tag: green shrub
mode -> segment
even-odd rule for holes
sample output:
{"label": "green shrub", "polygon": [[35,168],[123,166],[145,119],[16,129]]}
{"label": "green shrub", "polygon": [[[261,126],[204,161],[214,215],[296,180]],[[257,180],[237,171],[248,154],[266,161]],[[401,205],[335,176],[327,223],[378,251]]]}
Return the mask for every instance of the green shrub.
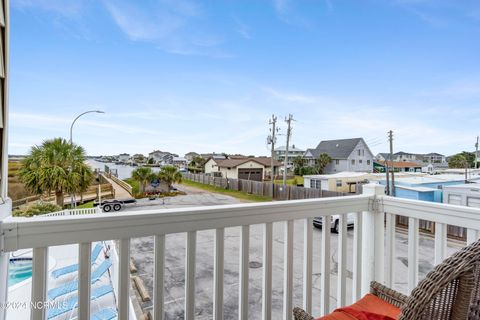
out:
{"label": "green shrub", "polygon": [[53,203],[47,202],[35,202],[22,209],[18,209],[13,212],[13,216],[24,217],[31,217],[33,216],[45,214],[62,210],[59,206]]}

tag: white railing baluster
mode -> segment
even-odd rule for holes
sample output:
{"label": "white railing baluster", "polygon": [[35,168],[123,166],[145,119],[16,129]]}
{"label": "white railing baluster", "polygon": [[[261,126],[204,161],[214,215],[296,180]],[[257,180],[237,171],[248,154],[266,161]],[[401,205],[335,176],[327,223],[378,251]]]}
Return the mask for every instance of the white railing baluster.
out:
{"label": "white railing baluster", "polygon": [[418,271],[419,261],[418,257],[419,237],[419,220],[415,218],[409,218],[408,233],[408,289],[410,293],[416,286],[418,282]]}
{"label": "white railing baluster", "polygon": [[240,242],[240,248],[239,271],[239,320],[248,320],[248,293],[249,271],[249,249],[250,225],[244,225],[241,227]]}
{"label": "white railing baluster", "polygon": [[130,239],[120,239],[119,252],[118,292],[118,320],[129,320],[129,303],[130,299],[129,295],[130,287]]}
{"label": "white railing baluster", "polygon": [[185,283],[185,320],[193,320],[195,316],[195,281],[196,259],[196,231],[187,232],[186,248],[186,252]]}
{"label": "white railing baluster", "polygon": [[164,320],[164,290],[165,268],[165,235],[156,235],[154,238],[154,292],[153,315],[155,320]]}
{"label": "white railing baluster", "polygon": [[321,296],[321,316],[328,314],[330,311],[330,248],[331,226],[331,216],[322,216],[322,241],[321,264],[321,289],[322,287]]}
{"label": "white railing baluster", "polygon": [[447,225],[442,223],[435,223],[435,243],[434,247],[435,253],[435,258],[434,262],[436,266],[440,263],[446,258],[447,254]]}
{"label": "white railing baluster", "polygon": [[363,216],[361,212],[356,212],[355,214],[353,242],[353,264],[352,271],[353,269],[352,290],[352,301],[356,301],[360,299],[361,295],[361,288],[362,266],[362,234]]}
{"label": "white railing baluster", "polygon": [[312,260],[313,252],[313,218],[304,219],[304,250],[303,255],[304,259],[303,264],[303,309],[309,313],[312,313],[312,274],[313,258]]}
{"label": "white railing baluster", "polygon": [[264,225],[263,244],[264,249],[263,254],[263,274],[262,297],[262,320],[271,320],[272,316],[272,256],[273,224],[270,222]]}
{"label": "white railing baluster", "polygon": [[91,243],[80,243],[79,246],[79,269],[78,286],[79,290],[78,311],[78,320],[90,320],[90,295],[91,288],[90,284],[91,282]]}
{"label": "white railing baluster", "polygon": [[215,320],[222,320],[224,317],[223,309],[224,279],[224,228],[217,228],[215,235],[214,268],[214,300],[213,311]]}
{"label": "white railing baluster", "polygon": [[391,288],[394,282],[395,268],[394,266],[395,262],[395,224],[396,216],[387,212],[386,217],[386,244],[385,242],[386,248],[385,247],[386,255],[386,265],[385,282],[386,286]]}
{"label": "white railing baluster", "polygon": [[476,230],[468,228],[467,231],[467,245],[471,244],[480,238],[479,237],[480,232]]}
{"label": "white railing baluster", "polygon": [[338,249],[338,262],[337,285],[337,308],[344,306],[346,303],[346,279],[347,241],[347,214],[342,214],[339,216],[339,220]]}
{"label": "white railing baluster", "polygon": [[284,316],[283,319],[287,320],[292,318],[293,302],[293,253],[294,221],[290,220],[284,222],[284,260],[284,289],[283,295],[284,301],[283,305],[284,309],[283,312]]}
{"label": "white railing baluster", "polygon": [[48,247],[41,247],[33,249],[32,272],[32,287],[31,300],[33,304],[31,308],[31,320],[46,320],[46,308],[43,307],[43,303],[47,300],[47,283],[48,261]]}

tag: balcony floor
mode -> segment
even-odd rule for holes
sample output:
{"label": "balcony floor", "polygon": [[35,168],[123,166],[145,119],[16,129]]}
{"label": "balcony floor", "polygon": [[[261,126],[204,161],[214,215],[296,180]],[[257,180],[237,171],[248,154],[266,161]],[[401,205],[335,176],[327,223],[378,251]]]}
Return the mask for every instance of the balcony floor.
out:
{"label": "balcony floor", "polygon": [[[166,319],[183,318],[184,306],[185,256],[185,234],[166,235],[165,278],[165,301]],[[212,319],[212,311],[214,251],[214,230],[197,232],[196,303],[196,319]],[[224,293],[225,319],[238,319],[238,293],[239,243],[240,227],[225,229],[225,282]],[[262,285],[263,225],[252,225],[250,232],[250,252],[249,319],[261,319]],[[273,293],[272,302],[274,319],[282,317],[284,231],[282,223],[275,223],[273,230]],[[154,254],[153,237],[131,239],[131,255],[138,270],[137,275],[141,277],[151,294],[153,290]],[[294,305],[302,305],[303,232],[303,221],[294,221]],[[407,292],[407,233],[396,232],[396,264],[395,287],[398,291]],[[196,194],[173,198],[164,206],[169,208],[199,205],[238,203],[238,200],[222,195]],[[313,254],[313,280],[314,314],[320,314],[320,292],[321,230],[314,228],[313,237],[314,241]],[[433,268],[434,254],[434,242],[432,238],[421,235],[419,253],[420,258],[419,275],[421,279]],[[332,233],[331,244],[331,305],[334,309],[336,305],[337,257],[337,235]],[[350,254],[347,258],[347,287],[349,289],[352,275],[352,258]],[[353,230],[349,228],[347,252],[352,252],[353,238]],[[449,243],[448,251],[449,255],[464,245],[463,244]],[[139,302],[144,311],[152,310],[152,302]],[[347,302],[351,301],[351,294],[347,289]],[[154,203],[149,203],[148,209],[155,209]]]}

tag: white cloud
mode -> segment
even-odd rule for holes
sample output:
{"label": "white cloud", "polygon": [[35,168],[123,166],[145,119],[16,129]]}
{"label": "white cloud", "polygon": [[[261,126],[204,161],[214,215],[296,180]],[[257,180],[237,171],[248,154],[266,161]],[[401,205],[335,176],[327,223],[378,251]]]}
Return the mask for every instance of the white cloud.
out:
{"label": "white cloud", "polygon": [[250,40],[252,37],[250,33],[250,28],[245,23],[240,20],[236,18],[235,18],[236,32],[240,34],[244,39]]}
{"label": "white cloud", "polygon": [[182,1],[164,0],[140,5],[135,2],[130,2],[123,0],[103,0],[104,5],[111,16],[113,20],[123,33],[132,41],[141,41],[153,43],[160,49],[164,50],[171,53],[183,55],[206,55],[218,57],[226,57],[217,47],[223,43],[222,37],[204,27],[199,18],[203,16],[203,11],[197,3],[183,0]]}

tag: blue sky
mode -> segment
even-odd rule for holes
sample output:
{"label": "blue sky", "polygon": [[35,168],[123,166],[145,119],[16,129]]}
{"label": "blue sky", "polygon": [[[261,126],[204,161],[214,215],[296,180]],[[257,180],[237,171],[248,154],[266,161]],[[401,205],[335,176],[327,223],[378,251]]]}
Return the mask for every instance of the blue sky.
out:
{"label": "blue sky", "polygon": [[[107,114],[89,114],[78,121],[74,129],[74,141],[84,146],[90,154],[147,153],[156,148],[182,154],[190,151],[240,153],[261,155],[269,153],[265,141],[269,131],[268,120],[273,112],[280,118],[281,133],[286,133],[284,117],[292,112],[295,119],[292,140],[299,148],[315,147],[320,140],[364,136],[374,153],[387,151],[387,130],[394,130],[396,151],[455,153],[464,150],[473,150],[476,137],[480,132],[480,2],[476,0],[253,0],[231,1],[145,0],[11,0],[10,154],[22,154],[43,140],[59,136],[68,137],[70,123],[77,114],[90,109],[103,109]],[[285,135],[279,135],[277,145],[284,145]]]}

